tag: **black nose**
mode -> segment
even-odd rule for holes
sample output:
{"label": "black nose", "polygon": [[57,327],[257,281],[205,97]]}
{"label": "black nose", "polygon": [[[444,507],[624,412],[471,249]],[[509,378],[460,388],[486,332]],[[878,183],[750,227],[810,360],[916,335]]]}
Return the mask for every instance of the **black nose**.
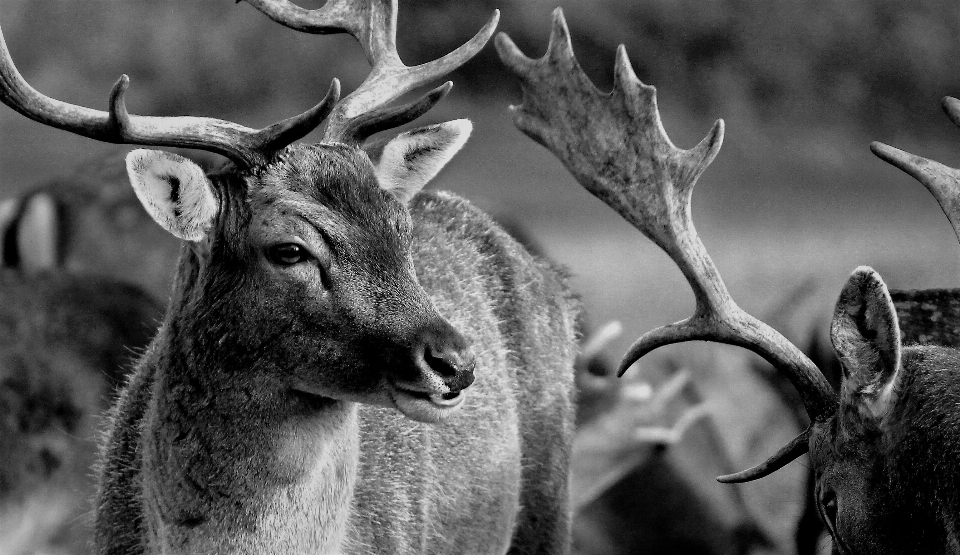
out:
{"label": "black nose", "polygon": [[445,385],[450,388],[452,392],[457,392],[470,386],[474,380],[475,359],[465,338],[445,321],[423,335],[423,340],[415,354],[416,358],[415,362],[422,372],[431,373],[441,378]]}

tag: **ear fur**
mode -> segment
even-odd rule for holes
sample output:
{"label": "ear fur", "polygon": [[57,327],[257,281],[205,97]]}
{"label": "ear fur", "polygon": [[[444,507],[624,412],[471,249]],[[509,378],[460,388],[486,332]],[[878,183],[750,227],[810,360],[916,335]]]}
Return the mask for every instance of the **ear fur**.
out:
{"label": "ear fur", "polygon": [[197,164],[179,155],[162,151],[139,149],[129,153],[126,158],[127,173],[137,196],[151,217],[165,229],[177,237],[189,241],[198,241],[204,238],[207,230],[216,216],[219,206],[205,173]]}
{"label": "ear fur", "polygon": [[869,267],[862,266],[856,269],[845,285],[837,302],[831,327],[831,339],[836,353],[844,368],[844,377],[841,389],[844,401],[857,404],[873,417],[882,417],[891,409],[896,399],[901,373],[901,340],[896,310],[886,286],[878,274]]}
{"label": "ear fur", "polygon": [[27,198],[15,223],[15,242],[20,270],[27,275],[32,275],[58,267],[60,258],[59,253],[59,212],[56,201],[48,194],[40,192]]}
{"label": "ear fur", "polygon": [[439,172],[465,144],[472,130],[472,123],[468,120],[462,119],[419,128],[403,133],[384,143],[376,143],[365,149],[374,161],[376,175],[381,187],[397,196],[399,200],[405,204],[431,180],[436,176]]}

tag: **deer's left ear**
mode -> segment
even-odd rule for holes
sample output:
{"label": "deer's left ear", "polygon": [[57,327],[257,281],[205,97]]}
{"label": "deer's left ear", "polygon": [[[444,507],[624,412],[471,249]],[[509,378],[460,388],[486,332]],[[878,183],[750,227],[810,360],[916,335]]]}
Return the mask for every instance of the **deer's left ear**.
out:
{"label": "deer's left ear", "polygon": [[861,267],[856,269],[844,287],[836,306],[831,327],[831,337],[835,351],[842,364],[844,371],[842,390],[842,401],[856,403],[875,417],[882,417],[892,408],[898,392],[901,373],[901,340],[896,310],[886,286],[878,274],[869,267]]}
{"label": "deer's left ear", "polygon": [[381,186],[395,195],[401,202],[406,203],[432,179],[436,176],[439,172],[465,144],[472,130],[472,123],[468,120],[462,119],[419,128],[403,133],[384,143],[376,143],[365,149],[374,161],[376,176]]}

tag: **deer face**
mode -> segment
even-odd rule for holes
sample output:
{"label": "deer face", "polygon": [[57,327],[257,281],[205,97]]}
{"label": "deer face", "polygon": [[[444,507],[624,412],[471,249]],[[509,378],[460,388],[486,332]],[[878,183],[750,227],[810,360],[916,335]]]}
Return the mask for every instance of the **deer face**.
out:
{"label": "deer face", "polygon": [[[288,147],[269,164],[237,179],[228,175],[218,194],[211,182],[190,161],[156,151],[134,151],[128,158],[128,169],[135,189],[151,215],[169,231],[195,244],[199,282],[206,297],[238,299],[222,317],[237,320],[230,333],[238,347],[259,345],[256,356],[265,375],[260,378],[298,394],[394,407],[415,420],[440,421],[456,409],[464,399],[464,391],[473,381],[473,359],[467,342],[439,313],[416,278],[411,252],[411,221],[405,203],[430,180],[465,142],[470,123],[461,121],[410,131],[385,144],[375,165],[360,148],[337,143]],[[226,293],[210,295],[218,287]]]}
{"label": "deer face", "polygon": [[844,555],[898,553],[904,552],[896,544],[903,536],[904,522],[895,518],[896,505],[888,488],[889,481],[884,464],[881,434],[875,429],[840,415],[815,425],[811,442],[811,463],[815,471],[815,499],[820,517],[827,526],[838,552]]}

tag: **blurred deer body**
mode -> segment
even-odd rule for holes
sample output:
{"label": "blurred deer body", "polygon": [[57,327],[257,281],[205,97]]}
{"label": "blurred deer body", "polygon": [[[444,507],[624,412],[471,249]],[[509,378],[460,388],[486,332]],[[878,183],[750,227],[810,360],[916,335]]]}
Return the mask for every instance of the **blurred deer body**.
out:
{"label": "blurred deer body", "polygon": [[76,275],[106,276],[140,286],[156,298],[165,301],[169,298],[181,243],[153,222],[141,206],[130,185],[124,169],[123,156],[117,155],[82,163],[70,172],[30,188],[16,198],[5,200],[9,213],[5,218],[0,212],[0,227],[3,266],[17,268],[29,275],[52,268],[59,268]]}
{"label": "blurred deer body", "polygon": [[[439,59],[413,68],[401,64],[395,48],[396,3],[388,0],[331,0],[317,10],[304,10],[284,0],[249,0],[250,4],[285,26],[314,33],[346,32],[358,39],[374,69],[361,86],[341,100],[336,79],[321,102],[302,114],[258,130],[211,118],[131,116],[125,108],[126,75],[114,87],[108,113],[71,105],[41,95],[22,79],[0,40],[0,101],[42,123],[105,142],[202,149],[228,157],[232,163],[210,174],[188,159],[163,151],[135,150],[126,157],[127,174],[142,205],[159,226],[184,241],[167,315],[116,404],[103,448],[95,542],[100,553],[545,553],[567,553],[570,531],[567,478],[574,412],[572,397],[578,303],[567,290],[562,272],[535,259],[486,216],[455,196],[420,192],[465,143],[472,127],[465,119],[416,129],[367,145],[370,135],[414,121],[450,91],[450,82],[409,104],[393,107],[388,103],[469,61],[494,33],[497,13],[469,43]],[[329,117],[323,139],[319,144],[293,144]]]}
{"label": "blurred deer body", "polygon": [[[523,105],[513,107],[515,124],[524,132],[553,152],[588,191],[597,196],[663,249],[676,263],[694,291],[696,306],[693,316],[644,334],[621,361],[621,374],[647,352],[662,346],[692,340],[706,340],[742,346],[756,352],[790,379],[810,418],[811,426],[762,464],[745,471],[718,478],[723,482],[745,482],[766,476],[810,451],[819,512],[831,533],[837,552],[855,554],[917,553],[960,554],[956,523],[960,513],[960,412],[957,407],[960,366],[960,352],[948,347],[903,347],[896,308],[881,277],[867,266],[856,269],[841,291],[831,326],[831,340],[844,372],[838,397],[821,372],[800,350],[772,328],[743,311],[734,302],[694,228],[689,207],[694,184],[721,148],[724,125],[719,120],[705,139],[690,151],[677,148],[667,137],[659,117],[654,88],[644,84],[635,76],[622,46],[617,53],[615,86],[611,93],[598,92],[576,62],[562,13],[557,9],[547,54],[535,61],[528,58],[502,33],[496,42],[501,58],[520,79],[524,90]],[[874,152],[918,178],[936,196],[960,238],[960,171],[874,143]],[[946,100],[947,115],[960,124],[960,100]]]}
{"label": "blurred deer body", "polygon": [[50,273],[26,277],[12,270],[0,271],[0,327],[4,328],[0,338],[0,553],[87,553],[92,536],[92,501],[97,486],[89,468],[96,459],[98,433],[103,425],[103,414],[132,359],[145,348],[163,311],[150,297],[135,287],[104,279]]}

